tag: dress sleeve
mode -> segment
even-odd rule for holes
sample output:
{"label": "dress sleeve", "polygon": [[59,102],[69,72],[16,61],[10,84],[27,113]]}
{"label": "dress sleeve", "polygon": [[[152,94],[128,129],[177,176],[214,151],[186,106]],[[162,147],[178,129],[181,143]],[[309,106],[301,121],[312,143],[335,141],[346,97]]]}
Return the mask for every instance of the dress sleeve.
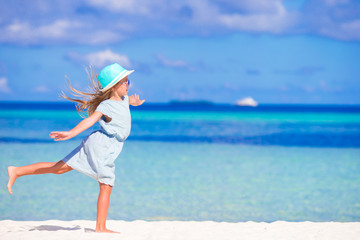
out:
{"label": "dress sleeve", "polygon": [[98,106],[95,111],[99,111],[99,112],[103,113],[103,114],[108,116],[111,117],[111,112],[107,103],[105,102],[101,102]]}

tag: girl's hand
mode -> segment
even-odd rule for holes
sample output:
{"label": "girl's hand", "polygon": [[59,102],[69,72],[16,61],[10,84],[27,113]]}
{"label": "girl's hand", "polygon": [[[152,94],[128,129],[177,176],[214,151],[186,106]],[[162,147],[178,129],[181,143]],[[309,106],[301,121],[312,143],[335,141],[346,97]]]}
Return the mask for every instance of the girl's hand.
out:
{"label": "girl's hand", "polygon": [[131,96],[129,96],[129,104],[133,106],[137,106],[142,105],[145,101],[146,100],[141,100],[139,99],[139,95],[135,94]]}
{"label": "girl's hand", "polygon": [[52,132],[49,134],[51,138],[56,138],[53,140],[58,141],[62,141],[67,140],[73,137],[69,131],[60,131],[58,132]]}

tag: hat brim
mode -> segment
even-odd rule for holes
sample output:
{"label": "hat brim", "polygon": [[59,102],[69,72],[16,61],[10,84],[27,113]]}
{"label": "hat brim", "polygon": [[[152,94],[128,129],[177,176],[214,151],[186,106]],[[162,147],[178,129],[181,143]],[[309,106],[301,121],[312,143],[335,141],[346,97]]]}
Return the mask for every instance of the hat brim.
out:
{"label": "hat brim", "polygon": [[125,70],[122,72],[111,81],[105,88],[101,89],[101,92],[104,92],[112,87],[117,83],[135,71],[133,70]]}

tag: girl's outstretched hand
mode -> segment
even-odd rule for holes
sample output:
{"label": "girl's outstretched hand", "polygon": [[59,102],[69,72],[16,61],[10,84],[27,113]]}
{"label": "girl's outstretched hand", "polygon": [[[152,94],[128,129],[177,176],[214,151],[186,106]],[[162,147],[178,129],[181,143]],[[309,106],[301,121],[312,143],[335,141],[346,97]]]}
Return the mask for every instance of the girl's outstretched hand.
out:
{"label": "girl's outstretched hand", "polygon": [[146,100],[141,100],[139,99],[139,95],[135,94],[130,96],[129,97],[129,104],[133,106],[137,106],[142,105],[145,101]]}
{"label": "girl's outstretched hand", "polygon": [[70,133],[69,131],[60,131],[58,132],[52,132],[49,134],[52,139],[53,137],[55,141],[62,141],[67,140],[73,137]]}

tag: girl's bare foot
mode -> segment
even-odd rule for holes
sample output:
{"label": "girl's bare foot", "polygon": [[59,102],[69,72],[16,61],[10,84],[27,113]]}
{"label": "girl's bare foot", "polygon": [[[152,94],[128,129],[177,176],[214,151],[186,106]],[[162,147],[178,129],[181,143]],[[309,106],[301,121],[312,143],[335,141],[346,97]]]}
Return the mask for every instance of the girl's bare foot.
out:
{"label": "girl's bare foot", "polygon": [[16,168],[17,167],[11,166],[10,165],[7,169],[8,173],[8,178],[9,178],[7,186],[7,188],[10,194],[14,193],[12,191],[12,187],[14,183],[17,178],[17,176],[15,172]]}
{"label": "girl's bare foot", "polygon": [[96,229],[95,232],[102,233],[115,233],[120,234],[120,232],[116,232],[105,228],[106,229],[103,229],[99,230],[101,229]]}

